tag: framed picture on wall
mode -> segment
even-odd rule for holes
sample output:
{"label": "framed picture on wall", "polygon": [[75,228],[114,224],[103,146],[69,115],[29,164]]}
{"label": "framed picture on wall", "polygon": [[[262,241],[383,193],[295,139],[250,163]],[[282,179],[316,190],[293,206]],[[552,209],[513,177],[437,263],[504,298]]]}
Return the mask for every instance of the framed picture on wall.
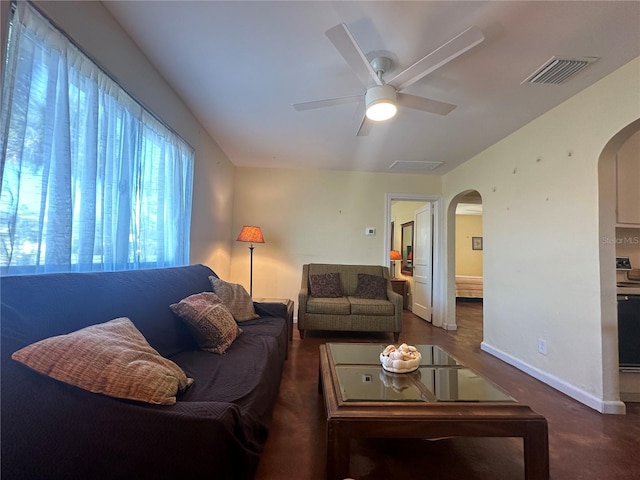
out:
{"label": "framed picture on wall", "polygon": [[472,237],[472,250],[483,250],[483,237]]}

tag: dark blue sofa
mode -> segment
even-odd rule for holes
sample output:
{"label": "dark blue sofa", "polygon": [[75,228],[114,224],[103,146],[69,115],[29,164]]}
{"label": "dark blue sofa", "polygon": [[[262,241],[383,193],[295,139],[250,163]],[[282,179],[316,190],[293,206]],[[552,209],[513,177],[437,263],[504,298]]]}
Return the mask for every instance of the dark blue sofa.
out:
{"label": "dark blue sofa", "polygon": [[[212,290],[208,277],[216,274],[204,265],[120,272],[50,274],[0,277],[1,318],[1,474],[3,479],[147,479],[168,478],[191,479],[251,479],[254,475],[267,434],[282,375],[287,347],[286,306],[278,304],[254,304],[260,318],[241,323],[242,332],[223,356],[198,349],[186,325],[172,314],[169,306],[192,294]],[[159,353],[177,363],[196,382],[171,406],[159,406],[112,398],[65,384],[35,372],[11,359],[12,352],[36,341],[123,316],[130,319]]]}

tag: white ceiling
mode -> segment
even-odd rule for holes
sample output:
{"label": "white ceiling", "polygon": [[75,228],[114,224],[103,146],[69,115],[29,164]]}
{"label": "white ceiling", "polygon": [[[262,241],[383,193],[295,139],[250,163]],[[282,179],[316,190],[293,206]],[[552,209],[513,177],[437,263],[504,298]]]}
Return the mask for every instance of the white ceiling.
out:
{"label": "white ceiling", "polygon": [[[445,162],[431,174],[444,174],[515,130],[640,55],[640,1],[410,1],[337,2],[321,1],[133,1],[107,1],[103,3],[177,92],[236,166],[257,167],[311,168],[387,172],[394,162]],[[477,26],[486,36],[482,43],[409,87],[405,92],[454,104],[458,107],[446,117],[402,108],[394,119],[375,126],[367,137],[356,137],[358,103],[300,112],[291,107],[295,103],[365,93],[362,84],[323,32],[340,23],[345,23],[365,54],[390,51],[396,66],[388,75],[398,73],[470,26]],[[520,84],[553,56],[600,58],[562,85]]]}

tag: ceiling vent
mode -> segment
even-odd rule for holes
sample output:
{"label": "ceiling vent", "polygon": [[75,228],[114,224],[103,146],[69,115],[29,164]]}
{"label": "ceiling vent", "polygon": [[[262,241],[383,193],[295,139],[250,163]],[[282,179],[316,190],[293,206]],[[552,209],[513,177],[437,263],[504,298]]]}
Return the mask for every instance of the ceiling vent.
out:
{"label": "ceiling vent", "polygon": [[431,171],[442,165],[445,162],[419,161],[396,161],[388,168],[395,171],[414,172],[424,172]]}
{"label": "ceiling vent", "polygon": [[569,59],[565,59],[557,57],[553,57],[525,80],[522,84],[528,83],[533,84],[561,84],[590,64],[596,61],[598,57],[588,57]]}

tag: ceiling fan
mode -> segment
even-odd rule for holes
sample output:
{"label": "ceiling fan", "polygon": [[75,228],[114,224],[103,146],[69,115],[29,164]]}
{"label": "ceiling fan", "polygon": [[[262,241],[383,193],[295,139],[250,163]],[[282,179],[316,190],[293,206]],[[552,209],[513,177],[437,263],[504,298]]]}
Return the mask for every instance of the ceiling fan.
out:
{"label": "ceiling fan", "polygon": [[446,116],[456,105],[401,92],[425,76],[484,41],[484,34],[476,27],[471,27],[461,33],[398,74],[387,82],[383,78],[383,74],[389,71],[393,61],[386,57],[376,57],[369,61],[346,26],[342,23],[326,31],[325,34],[350,66],[366,89],[365,94],[361,94],[315,101],[293,104],[294,108],[299,111],[327,107],[364,100],[365,113],[357,131],[358,136],[368,135],[373,122],[386,120],[394,116],[398,106],[405,107]]}

